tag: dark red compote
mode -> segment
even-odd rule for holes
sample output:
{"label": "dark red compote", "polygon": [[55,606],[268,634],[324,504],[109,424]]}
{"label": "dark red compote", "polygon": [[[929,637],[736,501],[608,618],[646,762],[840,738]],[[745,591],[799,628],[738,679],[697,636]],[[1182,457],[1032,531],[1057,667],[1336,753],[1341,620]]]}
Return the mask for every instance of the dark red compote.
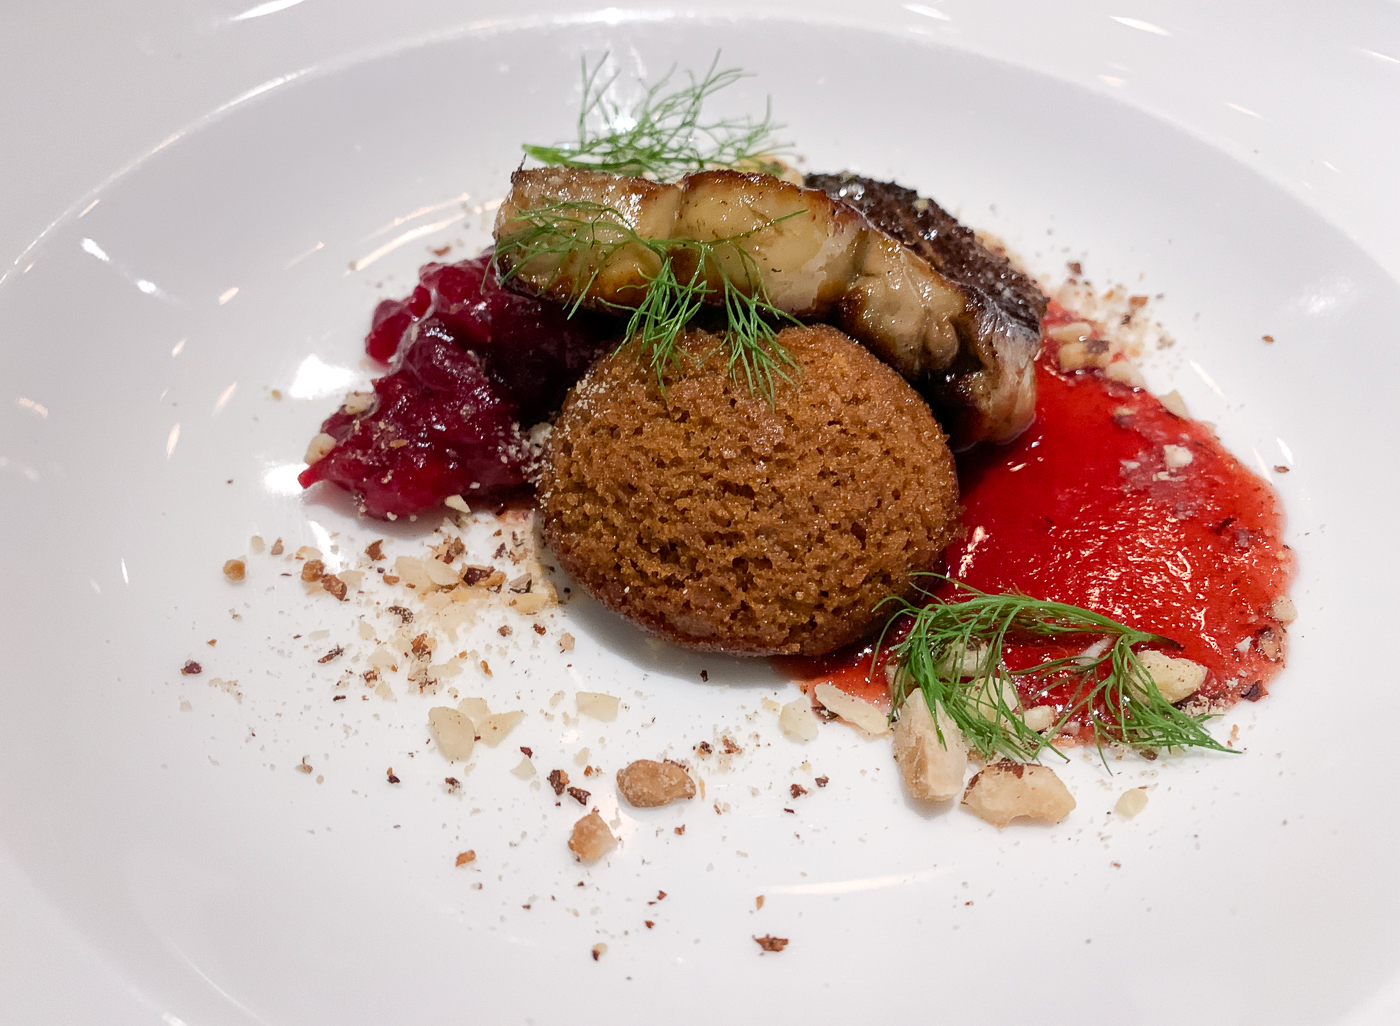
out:
{"label": "dark red compote", "polygon": [[428,263],[420,269],[418,286],[407,298],[380,302],[364,347],[369,357],[393,364],[389,373],[375,381],[373,397],[340,409],[325,421],[321,429],[335,444],[298,477],[304,487],[327,480],[351,491],[362,513],[384,520],[420,513],[457,494],[478,505],[496,505],[530,488],[533,453],[527,434],[530,427],[548,418],[617,329],[610,320],[584,314],[570,319],[560,305],[516,293],[500,283],[487,255],[455,264]]}
{"label": "dark red compote", "polygon": [[[1087,608],[1175,642],[1166,652],[1204,665],[1209,672],[1198,696],[1222,705],[1259,697],[1282,664],[1285,624],[1292,614],[1286,595],[1293,572],[1292,552],[1283,542],[1283,516],[1275,491],[1225,450],[1209,426],[1175,414],[1147,391],[1113,380],[1100,369],[1063,370],[1058,359],[1058,344],[1047,335],[1037,362],[1037,419],[1027,431],[1007,446],[982,446],[959,456],[959,474],[967,535],[945,552],[943,570],[949,577],[991,594],[1013,592]],[[889,707],[883,672],[871,673],[871,646],[814,660],[785,662],[804,682],[829,682],[868,701]],[[1021,651],[1009,645],[1005,655],[1014,668],[1071,652]],[[1048,332],[1077,318],[1052,303],[1041,330]],[[1036,701],[1066,699],[1052,691]],[[939,594],[957,598],[947,586]]]}

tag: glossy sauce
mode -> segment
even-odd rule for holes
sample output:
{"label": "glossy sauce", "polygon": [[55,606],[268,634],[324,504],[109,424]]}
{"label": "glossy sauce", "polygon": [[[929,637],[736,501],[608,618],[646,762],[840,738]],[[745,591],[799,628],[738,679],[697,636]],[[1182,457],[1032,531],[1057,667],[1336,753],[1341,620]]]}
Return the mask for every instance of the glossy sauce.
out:
{"label": "glossy sauce", "polygon": [[[1088,608],[1178,643],[1163,650],[1205,664],[1209,673],[1199,695],[1227,705],[1241,698],[1258,700],[1281,665],[1285,626],[1273,614],[1274,600],[1286,594],[1293,572],[1292,552],[1282,541],[1283,515],[1274,490],[1225,451],[1208,426],[1170,413],[1151,393],[1109,379],[1101,370],[1060,371],[1057,343],[1046,337],[1037,361],[1037,420],[1021,437],[1007,446],[976,448],[958,459],[966,536],[945,551],[943,573],[991,594],[1013,591]],[[872,645],[813,660],[783,660],[783,665],[803,683],[827,682],[888,708],[883,671],[871,672]],[[1007,647],[1008,665],[1027,665],[1062,652]],[[1077,318],[1052,302],[1041,330],[1046,331]],[[1176,446],[1174,464],[1190,453],[1187,465],[1169,467],[1165,445]],[[1051,705],[1069,697],[1050,692]]]}

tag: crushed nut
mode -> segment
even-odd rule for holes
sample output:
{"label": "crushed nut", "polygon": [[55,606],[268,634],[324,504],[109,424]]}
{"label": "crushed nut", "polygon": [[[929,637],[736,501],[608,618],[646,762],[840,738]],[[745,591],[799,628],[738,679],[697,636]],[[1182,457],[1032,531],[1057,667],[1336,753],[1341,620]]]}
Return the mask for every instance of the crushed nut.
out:
{"label": "crushed nut", "polygon": [[318,582],[325,573],[325,567],[323,561],[316,559],[307,559],[301,569],[300,576],[302,581],[309,583],[313,583]]}
{"label": "crushed nut", "polygon": [[569,777],[566,771],[556,769],[551,771],[547,778],[556,796],[561,796],[569,783]]}
{"label": "crushed nut", "polygon": [[639,808],[661,807],[674,801],[693,798],[696,792],[695,785],[687,771],[677,763],[669,761],[663,762],[643,759],[634,761],[619,771],[616,776],[618,790],[631,806]]}
{"label": "crushed nut", "polygon": [[230,580],[235,582],[244,580],[246,575],[246,566],[243,559],[228,559],[223,566],[223,573]]}
{"label": "crushed nut", "polygon": [[752,937],[765,953],[774,953],[781,952],[788,945],[789,941],[787,938],[781,938],[768,935],[761,937]]}
{"label": "crushed nut", "polygon": [[1127,790],[1119,798],[1115,804],[1114,809],[1115,813],[1126,818],[1132,818],[1139,814],[1148,804],[1148,796],[1145,789],[1140,787]]}
{"label": "crushed nut", "polygon": [[617,844],[616,839],[606,823],[598,813],[592,812],[578,820],[572,830],[567,846],[581,861],[595,861],[608,853]]}
{"label": "crushed nut", "polygon": [[381,561],[386,559],[382,549],[383,539],[378,539],[369,544],[364,551],[370,560],[375,561]]}
{"label": "crushed nut", "polygon": [[577,787],[571,786],[567,788],[568,794],[576,800],[580,805],[587,806],[590,792]]}
{"label": "crushed nut", "polygon": [[202,673],[202,666],[197,662],[189,659],[180,669],[180,673],[187,676],[192,675],[197,675]]}
{"label": "crushed nut", "polygon": [[917,798],[929,801],[940,801],[955,797],[960,792],[967,765],[968,746],[959,728],[940,705],[936,727],[922,691],[916,688],[903,702],[893,733],[893,754],[909,792]]}
{"label": "crushed nut", "polygon": [[972,778],[961,802],[976,815],[1001,829],[1014,819],[1027,818],[1055,823],[1064,819],[1076,806],[1075,800],[1050,767],[1038,765],[1023,765],[1004,759],[987,766]]}
{"label": "crushed nut", "polygon": [[475,850],[468,850],[457,854],[455,861],[455,866],[460,867],[475,861],[476,855]]}

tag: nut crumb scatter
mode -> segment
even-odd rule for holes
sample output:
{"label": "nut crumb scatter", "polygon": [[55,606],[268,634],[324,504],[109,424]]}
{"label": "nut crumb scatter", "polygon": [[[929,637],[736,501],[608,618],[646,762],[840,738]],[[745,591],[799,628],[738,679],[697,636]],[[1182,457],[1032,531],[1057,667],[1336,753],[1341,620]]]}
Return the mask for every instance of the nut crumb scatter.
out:
{"label": "nut crumb scatter", "polygon": [[239,559],[228,559],[223,566],[223,573],[229,580],[237,582],[245,579],[246,573],[246,566],[243,560]]}
{"label": "nut crumb scatter", "polygon": [[674,833],[678,836],[683,836],[685,832],[686,828],[684,824],[682,824],[674,828]]}
{"label": "nut crumb scatter", "polygon": [[575,823],[568,841],[568,848],[582,861],[595,861],[608,853],[616,844],[616,839],[606,823],[598,813],[590,812]]}
{"label": "nut crumb scatter", "polygon": [[594,961],[598,961],[601,956],[607,951],[607,944],[599,942],[591,947],[591,956]]}
{"label": "nut crumb scatter", "polygon": [[343,646],[337,645],[316,661],[321,664],[329,663],[344,653]]}
{"label": "nut crumb scatter", "polygon": [[823,788],[829,783],[829,777],[824,775],[819,777],[815,778],[816,787]]}
{"label": "nut crumb scatter", "polygon": [[760,910],[763,908],[765,901],[765,895],[758,895],[755,899],[755,904],[756,910]]}
{"label": "nut crumb scatter", "polygon": [[401,783],[400,777],[396,776],[392,767],[389,767],[386,771],[387,782],[391,784],[397,784]]}
{"label": "nut crumb scatter", "polygon": [[677,763],[669,761],[663,762],[643,759],[634,761],[616,773],[617,789],[632,807],[645,808],[664,806],[674,801],[694,798],[696,791],[694,783],[687,771]]}
{"label": "nut crumb scatter", "polygon": [[325,574],[318,580],[324,590],[332,595],[339,601],[347,601],[348,586],[339,576],[332,574]]}
{"label": "nut crumb scatter", "polygon": [[202,674],[202,665],[193,660],[188,660],[180,669],[180,674],[188,676]]}
{"label": "nut crumb scatter", "polygon": [[556,796],[561,796],[569,783],[569,777],[566,771],[556,769],[551,771],[548,775],[548,780]]}
{"label": "nut crumb scatter", "polygon": [[457,854],[455,861],[455,866],[460,867],[475,861],[476,855],[475,850],[468,850]]}
{"label": "nut crumb scatter", "polygon": [[269,551],[270,555],[275,556],[282,555],[284,551],[284,546],[282,538],[278,537],[274,542]]}
{"label": "nut crumb scatter", "polygon": [[765,953],[775,953],[783,951],[790,941],[786,938],[775,937],[770,935],[765,935],[762,937],[753,937],[754,940]]}
{"label": "nut crumb scatter", "polygon": [[382,548],[383,541],[380,539],[373,542],[368,545],[365,550],[366,556],[373,561],[382,561],[385,557]]}
{"label": "nut crumb scatter", "polygon": [[790,784],[790,794],[792,799],[796,799],[809,793],[807,789],[801,785],[796,783]]}
{"label": "nut crumb scatter", "polygon": [[576,800],[581,805],[586,807],[591,793],[577,787],[572,786],[567,788],[568,794]]}
{"label": "nut crumb scatter", "polygon": [[325,569],[323,561],[318,559],[307,559],[300,571],[300,577],[303,582],[312,583],[319,582],[321,578],[325,573]]}

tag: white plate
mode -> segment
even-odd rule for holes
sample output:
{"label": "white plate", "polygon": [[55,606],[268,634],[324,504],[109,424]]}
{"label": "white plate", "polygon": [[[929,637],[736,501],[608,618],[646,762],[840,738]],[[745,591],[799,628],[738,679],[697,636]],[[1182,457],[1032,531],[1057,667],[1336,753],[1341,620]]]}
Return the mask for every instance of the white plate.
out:
{"label": "white plate", "polygon": [[[1395,1010],[1400,928],[1387,783],[1388,637],[1397,569],[1387,515],[1398,495],[1382,461],[1397,438],[1393,333],[1400,316],[1398,206],[1366,155],[1394,157],[1395,139],[1376,138],[1398,74],[1383,22],[1316,29],[1281,16],[1251,49],[1256,21],[1078,7],[1059,16],[914,5],[858,14],[823,6],[801,21],[777,7],[711,20],[645,13],[478,21],[425,4],[351,14],[282,2],[200,18],[153,10],[136,24],[16,22],[25,54],[44,54],[65,37],[95,77],[70,97],[5,108],[4,157],[29,156],[0,210],[6,257],[0,289],[0,476],[9,559],[0,735],[3,1018],[16,1022],[281,1023],[703,1021],[725,1015],[785,1021],[904,1015],[999,1019],[1053,1015],[1118,1022],[1385,1022]],[[1119,763],[1110,779],[1085,756],[1068,770],[1080,808],[1059,828],[997,831],[962,813],[927,815],[904,800],[885,745],[830,726],[805,750],[783,740],[760,700],[793,691],[766,667],[660,649],[579,601],[560,615],[581,642],[568,658],[546,642],[474,684],[530,712],[504,748],[481,750],[454,797],[425,732],[426,700],[330,702],[335,674],[315,661],[334,642],[353,643],[353,609],[305,599],[264,555],[237,589],[217,572],[255,534],[325,547],[332,531],[347,552],[384,533],[287,487],[307,440],[342,390],[369,375],[358,346],[375,300],[403,292],[432,245],[476,246],[523,139],[547,141],[571,131],[579,54],[611,50],[626,72],[704,65],[716,50],[756,73],[729,100],[752,110],[768,95],[811,166],[897,177],[1003,237],[1049,278],[1079,258],[1093,277],[1147,291],[1178,344],[1149,370],[1154,388],[1175,387],[1250,465],[1292,467],[1279,479],[1300,564],[1291,662],[1267,701],[1235,712],[1248,756]],[[510,775],[514,744],[533,745],[541,768],[568,767],[583,744],[605,768],[713,739],[718,726],[747,748],[729,772],[706,769],[707,802],[622,815],[623,846],[600,866],[578,868],[562,847],[574,814]],[[548,695],[580,686],[622,695],[628,707],[612,725],[546,720]],[[1118,793],[1149,783],[1149,809],[1131,823],[1109,815]],[[1284,74],[1273,61],[1310,52],[1319,71]],[[794,802],[786,789],[819,773],[832,784]],[[790,937],[785,953],[760,956],[752,935]],[[58,81],[37,56],[8,74]],[[113,112],[104,129],[84,133],[87,109]],[[207,681],[237,677],[242,703]],[[611,787],[599,783],[593,800],[613,815]],[[176,672],[191,656],[206,665],[200,678]]]}

